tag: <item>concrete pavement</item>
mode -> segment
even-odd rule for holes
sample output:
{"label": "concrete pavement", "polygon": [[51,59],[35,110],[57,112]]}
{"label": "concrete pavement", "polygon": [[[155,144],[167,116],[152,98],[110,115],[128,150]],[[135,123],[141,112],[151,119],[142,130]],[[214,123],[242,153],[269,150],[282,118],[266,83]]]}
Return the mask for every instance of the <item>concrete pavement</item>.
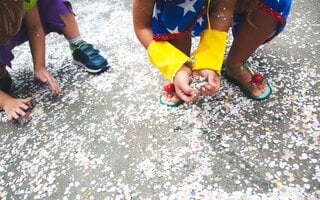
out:
{"label": "concrete pavement", "polygon": [[259,71],[263,72],[273,86],[274,92],[269,100],[262,102],[254,102],[245,98],[237,87],[229,83],[222,76],[222,87],[219,95],[200,99],[195,103],[183,105],[177,108],[168,108],[159,104],[159,98],[164,80],[156,69],[150,65],[145,50],[135,37],[132,26],[131,9],[131,1],[105,1],[101,0],[91,1],[80,0],[73,3],[83,37],[98,48],[108,59],[112,67],[110,71],[97,75],[92,75],[72,64],[68,44],[62,36],[52,34],[47,37],[47,59],[48,67],[57,78],[63,90],[62,96],[57,97],[50,92],[47,86],[33,81],[31,58],[27,44],[15,49],[16,58],[11,73],[17,86],[14,94],[24,97],[33,96],[33,107],[30,111],[31,119],[16,123],[8,122],[3,112],[0,113],[0,199],[254,199],[320,199],[320,193],[320,135],[319,116],[320,2],[316,0],[294,0],[287,27],[275,40],[259,49],[253,57],[253,62],[257,64]]}

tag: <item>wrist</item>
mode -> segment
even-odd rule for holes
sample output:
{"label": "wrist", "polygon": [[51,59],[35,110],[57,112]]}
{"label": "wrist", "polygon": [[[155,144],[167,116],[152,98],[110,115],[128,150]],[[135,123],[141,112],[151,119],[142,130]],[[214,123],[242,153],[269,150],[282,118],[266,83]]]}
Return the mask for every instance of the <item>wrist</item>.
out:
{"label": "wrist", "polygon": [[178,73],[180,71],[185,71],[183,72],[190,73],[191,75],[192,71],[192,65],[190,65],[187,63],[186,63],[179,69]]}
{"label": "wrist", "polygon": [[176,73],[174,77],[172,78],[172,82],[175,82],[176,77],[177,77],[178,75],[180,80],[182,76],[186,76],[188,78],[191,76],[192,72],[192,67],[185,64],[184,65],[180,67],[180,68]]}
{"label": "wrist", "polygon": [[176,73],[180,70],[182,66],[187,65],[188,65],[190,58],[174,46],[167,41],[152,41],[148,48],[148,54],[150,62],[159,69],[166,79],[171,80],[175,77]]}
{"label": "wrist", "polygon": [[193,53],[195,61],[193,66],[193,70],[206,69],[210,69],[217,72],[220,75],[226,46],[227,33],[225,32],[211,29],[207,29],[202,32],[200,41],[198,47],[194,53]]}
{"label": "wrist", "polygon": [[45,69],[44,65],[36,65],[38,66],[34,66],[34,71],[38,71],[45,70]]}
{"label": "wrist", "polygon": [[5,109],[4,108],[7,104],[7,103],[11,98],[12,100],[12,97],[6,93],[1,90],[0,91],[0,108],[1,108]]}

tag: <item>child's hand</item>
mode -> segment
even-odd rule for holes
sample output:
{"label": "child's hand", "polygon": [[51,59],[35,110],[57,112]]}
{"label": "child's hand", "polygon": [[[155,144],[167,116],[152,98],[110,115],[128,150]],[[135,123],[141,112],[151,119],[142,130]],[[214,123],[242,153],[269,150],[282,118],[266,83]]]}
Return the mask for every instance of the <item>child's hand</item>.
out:
{"label": "child's hand", "polygon": [[3,109],[4,109],[7,115],[8,120],[17,120],[20,118],[25,116],[26,114],[25,110],[26,111],[29,108],[28,105],[31,101],[32,99],[31,97],[24,99],[17,99],[10,97],[6,99],[5,102]]}
{"label": "child's hand", "polygon": [[200,90],[200,92],[202,95],[206,95],[206,96],[215,94],[216,93],[217,93],[220,87],[220,79],[218,75],[217,75],[215,71],[207,69],[201,69],[203,70],[199,70],[193,71],[193,76],[197,77],[200,76],[205,77],[203,78],[207,79],[208,83],[204,85],[203,89]]}
{"label": "child's hand", "polygon": [[196,100],[197,97],[199,92],[191,87],[190,87],[189,83],[191,74],[192,74],[192,70],[188,67],[187,66],[183,66],[176,74],[174,80],[175,91],[179,98],[185,102],[190,102]]}
{"label": "child's hand", "polygon": [[44,83],[48,83],[53,92],[57,93],[57,94],[61,92],[61,90],[57,81],[51,74],[50,72],[49,72],[45,69],[38,69],[40,70],[35,70],[35,77]]}

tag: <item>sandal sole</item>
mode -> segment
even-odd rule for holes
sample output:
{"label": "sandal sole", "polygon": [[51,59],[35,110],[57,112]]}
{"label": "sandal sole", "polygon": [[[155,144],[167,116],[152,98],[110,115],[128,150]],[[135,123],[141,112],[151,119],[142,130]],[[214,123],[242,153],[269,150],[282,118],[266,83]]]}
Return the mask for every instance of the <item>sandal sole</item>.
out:
{"label": "sandal sole", "polygon": [[161,95],[159,99],[160,100],[160,104],[165,105],[169,107],[177,107],[183,103],[183,102],[184,101],[180,100],[177,102],[170,102],[166,100],[165,99],[163,95]]}
{"label": "sandal sole", "polygon": [[236,85],[237,85],[246,97],[257,101],[262,101],[268,99],[272,93],[272,90],[269,84],[267,82],[266,85],[267,86],[265,90],[260,96],[256,96],[252,95],[252,93],[245,88],[241,82],[225,73],[225,76],[227,80]]}

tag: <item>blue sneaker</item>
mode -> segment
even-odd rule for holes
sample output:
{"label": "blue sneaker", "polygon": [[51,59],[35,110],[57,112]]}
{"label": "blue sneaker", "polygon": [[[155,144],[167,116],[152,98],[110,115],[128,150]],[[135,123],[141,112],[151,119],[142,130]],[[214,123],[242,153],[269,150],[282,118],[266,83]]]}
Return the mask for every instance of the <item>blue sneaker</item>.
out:
{"label": "blue sneaker", "polygon": [[80,66],[84,67],[88,72],[92,73],[96,73],[104,71],[108,69],[109,67],[107,60],[99,54],[99,51],[93,48],[93,45],[89,44],[84,41],[82,41],[78,43],[70,46],[73,58],[73,63]]}

